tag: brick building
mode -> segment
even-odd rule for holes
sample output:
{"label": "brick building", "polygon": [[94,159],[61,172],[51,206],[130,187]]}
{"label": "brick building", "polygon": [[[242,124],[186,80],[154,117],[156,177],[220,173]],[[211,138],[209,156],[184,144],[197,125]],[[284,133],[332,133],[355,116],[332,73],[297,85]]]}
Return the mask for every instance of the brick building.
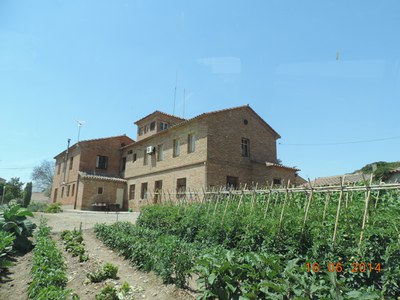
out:
{"label": "brick building", "polygon": [[127,208],[126,195],[125,197],[126,181],[121,176],[121,148],[135,141],[126,136],[118,136],[105,138],[82,141],[73,145],[66,150],[54,157],[56,161],[51,198],[53,202],[59,202],[65,205],[72,205],[78,209],[91,209],[94,203],[118,203],[122,207]]}
{"label": "brick building", "polygon": [[299,183],[298,169],[284,166],[278,163],[277,157],[276,140],[280,138],[279,134],[264,121],[250,106],[246,105],[202,114],[187,120],[157,111],[135,122],[137,126],[137,143],[126,136],[120,136],[79,142],[56,156],[56,170],[53,183],[52,200],[71,205],[78,209],[92,209],[95,203],[117,203],[124,208],[130,207],[138,210],[143,203],[161,202],[167,193],[175,198],[175,194],[190,190],[200,190],[205,188],[227,186],[233,187],[278,184],[289,181],[293,184]]}
{"label": "brick building", "polygon": [[[273,183],[277,184],[289,180],[296,184],[297,169],[283,166],[279,164],[277,159],[276,140],[280,138],[279,134],[273,129],[252,109],[248,105],[203,114],[188,120],[182,119],[157,111],[136,122],[138,129],[137,142],[124,146],[122,155],[124,164],[123,176],[127,183],[127,194],[130,207],[137,209],[145,202],[158,202],[162,200],[160,195],[154,192],[161,190],[170,193],[175,193],[187,190],[199,190],[210,187],[231,186],[236,187],[243,185],[251,186],[255,184],[264,185]],[[150,194],[152,199],[147,199]]]}

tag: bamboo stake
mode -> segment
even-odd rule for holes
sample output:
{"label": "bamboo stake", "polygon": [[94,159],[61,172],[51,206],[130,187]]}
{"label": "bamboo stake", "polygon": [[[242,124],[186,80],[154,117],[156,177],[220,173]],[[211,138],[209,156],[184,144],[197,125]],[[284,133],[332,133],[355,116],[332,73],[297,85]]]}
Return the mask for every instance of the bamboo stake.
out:
{"label": "bamboo stake", "polygon": [[311,183],[310,179],[308,179],[309,181],[310,186],[311,190],[309,198],[307,202],[304,218],[303,223],[302,232],[302,234],[306,223],[306,222],[309,210],[310,205],[313,198],[314,190]]}
{"label": "bamboo stake", "polygon": [[255,201],[256,197],[256,192],[258,184],[256,184],[256,186],[254,190],[253,189],[252,198],[251,211],[253,211]]}
{"label": "bamboo stake", "polygon": [[326,212],[328,205],[330,201],[331,195],[331,193],[327,193],[326,196],[324,208],[323,215],[323,220],[325,220]]}
{"label": "bamboo stake", "polygon": [[[361,248],[363,237],[363,235],[365,228],[368,216],[368,209],[371,192],[371,191],[369,188],[369,186],[366,186],[366,191],[365,206],[363,220],[360,236],[359,244],[358,249],[358,255],[362,254],[361,253]],[[371,178],[370,183],[372,183],[372,175]]]}
{"label": "bamboo stake", "polygon": [[282,225],[283,218],[286,204],[287,201],[289,196],[289,190],[288,190],[290,185],[290,181],[289,179],[286,191],[286,193],[284,201],[282,208],[281,214],[280,218],[279,227],[278,233],[280,233]]}
{"label": "bamboo stake", "polygon": [[380,195],[380,192],[379,189],[376,197],[375,205],[374,207],[376,210],[377,207]]}
{"label": "bamboo stake", "polygon": [[244,188],[242,191],[238,205],[238,206],[236,211],[237,213],[241,205],[244,195],[244,190],[246,187],[246,183],[244,187]]}
{"label": "bamboo stake", "polygon": [[342,187],[339,198],[338,203],[336,218],[335,222],[333,238],[333,243],[335,243],[336,239],[337,229],[339,220],[340,212],[341,203],[343,196],[343,189],[344,177],[346,176],[343,176],[341,183],[341,187]]}

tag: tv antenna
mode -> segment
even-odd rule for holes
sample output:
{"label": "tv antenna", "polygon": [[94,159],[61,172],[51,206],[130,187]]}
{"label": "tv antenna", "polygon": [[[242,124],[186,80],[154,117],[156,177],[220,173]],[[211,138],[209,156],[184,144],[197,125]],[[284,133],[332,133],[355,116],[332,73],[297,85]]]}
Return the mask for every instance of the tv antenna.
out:
{"label": "tv antenna", "polygon": [[173,115],[175,115],[175,107],[176,99],[177,89],[178,75],[178,71],[176,71],[176,80],[174,92],[174,96],[173,107]]}
{"label": "tv antenna", "polygon": [[76,121],[78,125],[78,136],[77,141],[78,143],[80,139],[80,135],[81,127],[87,123],[84,121],[80,121],[78,120]]}

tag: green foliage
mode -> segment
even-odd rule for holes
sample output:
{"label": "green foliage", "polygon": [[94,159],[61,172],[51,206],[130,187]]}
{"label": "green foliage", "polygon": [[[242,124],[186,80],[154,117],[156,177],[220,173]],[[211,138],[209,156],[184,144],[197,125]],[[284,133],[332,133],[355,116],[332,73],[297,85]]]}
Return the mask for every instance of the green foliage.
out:
{"label": "green foliage", "polygon": [[46,208],[45,212],[48,213],[58,213],[62,212],[61,204],[59,203],[52,203]]}
{"label": "green foliage", "polygon": [[14,242],[14,249],[21,251],[30,251],[32,248],[32,242],[28,238],[33,236],[33,231],[36,227],[36,225],[26,218],[28,216],[33,217],[32,212],[25,208],[23,208],[18,205],[4,205],[0,211],[0,230],[6,231],[14,234],[16,238]]}
{"label": "green foliage", "polygon": [[77,299],[76,296],[70,295],[71,291],[69,290],[64,290],[67,282],[65,261],[62,254],[56,246],[55,242],[51,239],[50,235],[51,229],[48,227],[45,219],[41,219],[36,246],[34,250],[33,263],[31,271],[32,277],[32,281],[28,289],[28,294],[29,298],[36,299]]}
{"label": "green foliage", "polygon": [[[138,267],[146,271],[153,270],[168,283],[174,282],[183,287],[193,271],[198,277],[203,299],[395,299],[400,296],[400,272],[398,267],[400,260],[399,238],[400,228],[400,191],[388,191],[372,192],[368,213],[368,223],[364,231],[360,250],[359,243],[365,205],[365,190],[346,194],[342,201],[335,242],[332,241],[340,192],[332,192],[328,198],[325,194],[315,193],[304,223],[305,210],[309,195],[302,193],[290,194],[288,198],[283,192],[255,197],[246,196],[240,201],[229,199],[182,205],[157,205],[144,207],[136,225],[125,223],[116,223],[112,225],[97,224],[95,228],[96,235],[109,247],[118,251]],[[352,272],[352,263],[381,264],[382,271],[372,269]],[[329,263],[340,264],[346,272],[336,271],[331,273],[328,269]],[[317,273],[307,269],[306,264],[319,263],[320,269]],[[286,198],[285,212],[282,205]]]}
{"label": "green foliage", "polygon": [[86,261],[89,259],[88,255],[85,250],[83,240],[82,231],[79,231],[74,229],[73,231],[67,230],[66,230],[61,233],[61,237],[65,246],[66,250],[71,253],[73,257],[79,256],[79,261],[82,262]]}
{"label": "green foliage", "polygon": [[[366,174],[374,173],[376,179],[384,181],[388,179],[389,173],[390,171],[399,167],[400,167],[400,161],[394,162],[390,162],[378,161],[380,162],[376,162],[369,164],[365,165],[364,167],[359,170],[358,170],[354,172],[358,172],[360,171],[363,173],[368,173]],[[376,166],[376,170],[374,172],[374,166]]]}
{"label": "green foliage", "polygon": [[39,202],[32,202],[28,205],[27,209],[33,212],[45,212],[46,210],[49,205],[47,202],[41,202],[37,201]]}
{"label": "green foliage", "polygon": [[0,230],[0,272],[4,269],[6,269],[14,264],[9,260],[10,253],[11,254],[15,237],[13,233],[9,233],[5,231]]}
{"label": "green foliage", "polygon": [[97,300],[119,300],[116,289],[111,285],[106,285],[101,291],[95,298]]}
{"label": "green foliage", "polygon": [[87,276],[91,282],[101,282],[107,279],[116,279],[117,277],[118,267],[110,263],[107,263],[103,265],[101,269],[93,272],[88,272]]}
{"label": "green foliage", "polygon": [[11,178],[10,181],[6,182],[6,183],[3,189],[4,197],[4,203],[7,203],[14,199],[21,199],[23,196],[23,192],[22,188],[23,184],[20,180],[19,178]]}
{"label": "green foliage", "polygon": [[23,205],[24,207],[28,207],[30,203],[32,195],[32,182],[28,182],[25,187],[24,192],[23,201]]}

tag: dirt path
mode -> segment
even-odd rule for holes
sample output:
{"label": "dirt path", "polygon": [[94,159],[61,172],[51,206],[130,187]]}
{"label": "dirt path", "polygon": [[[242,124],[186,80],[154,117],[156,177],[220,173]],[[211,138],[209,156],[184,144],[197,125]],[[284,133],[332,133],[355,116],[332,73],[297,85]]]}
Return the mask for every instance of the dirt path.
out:
{"label": "dirt path", "polygon": [[[38,224],[41,217],[45,217],[48,221],[48,225],[52,227],[53,238],[58,244],[59,248],[63,250],[68,267],[67,275],[68,279],[67,288],[71,288],[83,300],[93,300],[95,297],[106,284],[110,283],[117,286],[121,286],[125,282],[129,283],[134,289],[134,299],[160,299],[171,300],[180,299],[184,300],[195,299],[195,295],[178,288],[174,285],[164,285],[161,279],[153,273],[145,273],[137,270],[129,264],[129,262],[105,246],[95,236],[93,228],[96,223],[105,223],[109,224],[113,223],[117,220],[135,222],[139,214],[132,213],[110,214],[90,212],[85,213],[73,211],[67,211],[57,214],[49,214],[37,213],[32,221]],[[0,300],[27,300],[27,289],[31,280],[30,273],[32,261],[32,252],[25,255],[17,258],[16,265],[10,268],[9,276],[0,283]],[[89,261],[83,263],[79,263],[78,258],[72,256],[64,250],[60,237],[60,232],[66,229],[71,230],[75,228],[77,229],[82,225],[85,248],[89,255]],[[87,279],[86,274],[99,268],[108,261],[119,267],[117,280],[109,280],[102,283],[90,283]]]}

